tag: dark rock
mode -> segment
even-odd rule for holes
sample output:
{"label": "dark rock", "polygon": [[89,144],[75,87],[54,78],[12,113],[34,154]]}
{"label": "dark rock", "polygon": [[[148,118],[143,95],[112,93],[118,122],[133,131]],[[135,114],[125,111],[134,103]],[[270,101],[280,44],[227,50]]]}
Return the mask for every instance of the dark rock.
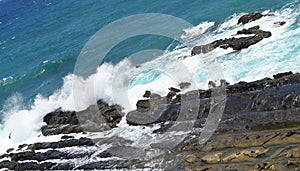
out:
{"label": "dark rock", "polygon": [[72,159],[86,157],[90,156],[92,155],[88,152],[85,152],[85,151],[73,153],[63,152],[56,150],[48,150],[47,152],[43,153],[39,152],[35,153],[31,160],[43,161],[51,159],[62,159],[60,158],[67,159]]}
{"label": "dark rock", "polygon": [[151,91],[145,91],[145,95],[144,93],[143,97],[148,98],[150,97],[151,93]]}
{"label": "dark rock", "polygon": [[190,87],[191,85],[191,83],[187,82],[183,82],[179,84],[180,89],[185,89]]}
{"label": "dark rock", "polygon": [[137,109],[142,108],[150,108],[151,105],[150,104],[149,100],[139,100],[136,105]]}
{"label": "dark rock", "polygon": [[177,118],[179,113],[180,105],[178,104],[174,104],[170,105],[166,104],[164,104],[156,107],[153,111],[141,112],[137,110],[136,111],[132,111],[128,113],[126,119],[128,124],[131,125],[148,125],[156,123],[162,123],[168,121],[175,121]]}
{"label": "dark rock", "polygon": [[74,139],[74,136],[66,135],[64,135],[60,138],[63,139]]}
{"label": "dark rock", "polygon": [[259,26],[255,26],[248,29],[244,29],[240,31],[237,32],[238,36],[240,34],[256,34],[253,36],[236,38],[232,37],[233,38],[222,40],[224,39],[217,40],[211,43],[205,45],[195,46],[192,51],[191,54],[192,56],[203,53],[207,53],[213,50],[218,47],[225,49],[230,48],[232,48],[234,50],[239,50],[244,49],[261,41],[262,39],[267,38],[271,36],[271,32],[267,31],[263,31],[259,29]]}
{"label": "dark rock", "polygon": [[101,114],[105,117],[106,120],[109,124],[111,128],[117,127],[116,126],[121,120],[124,115],[124,113],[122,113],[122,107],[118,105],[111,105],[111,106],[101,100],[100,99],[97,103]]}
{"label": "dark rock", "polygon": [[287,23],[284,21],[276,21],[278,22],[274,22],[274,26],[277,27],[279,27],[285,25]]}
{"label": "dark rock", "polygon": [[271,32],[267,31],[263,31],[259,29],[261,28],[259,26],[256,26],[252,27],[248,29],[244,29],[237,32],[237,35],[244,34],[252,34],[259,35],[264,38],[267,38],[271,36]]}
{"label": "dark rock", "polygon": [[[230,130],[234,132],[234,128],[241,130],[247,129],[248,130],[261,130],[280,129],[286,127],[295,127],[299,119],[297,119],[297,111],[292,111],[292,109],[300,108],[300,94],[296,91],[292,91],[295,90],[300,89],[300,74],[280,74],[285,76],[278,76],[277,79],[264,78],[264,79],[248,83],[246,82],[240,82],[236,84],[227,86],[226,90],[228,95],[223,117],[224,117],[219,126],[219,130]],[[173,125],[172,121],[176,121],[178,115],[181,107],[179,97],[177,100],[177,105],[169,105],[167,104],[160,106],[153,105],[158,108],[151,111],[138,111],[138,110],[129,112],[126,119],[129,125],[148,125],[158,123],[162,123],[160,129],[153,131],[156,133],[162,133],[168,130]],[[200,100],[201,98],[199,112],[194,127],[201,128],[205,122],[205,118],[208,116],[210,109],[210,102],[211,90],[201,90],[193,92],[200,95]],[[283,88],[277,89],[278,84],[281,85],[287,85]],[[279,110],[291,110],[286,114]],[[288,118],[295,121],[290,122],[284,118]],[[224,79],[222,84],[228,85],[228,84]],[[238,126],[237,124],[243,124]]]}
{"label": "dark rock", "polygon": [[264,15],[260,13],[256,12],[252,12],[254,13],[251,13],[244,15],[241,17],[239,19],[237,24],[245,24],[250,22],[253,21],[257,20],[263,17]]}
{"label": "dark rock", "polygon": [[9,153],[13,151],[14,149],[15,148],[10,148],[5,151],[8,153]]}
{"label": "dark rock", "polygon": [[18,146],[18,149],[21,149],[29,145],[27,144],[22,144]]}
{"label": "dark rock", "polygon": [[105,151],[102,152],[97,155],[97,157],[104,158],[112,157],[114,155],[112,153]]}
{"label": "dark rock", "polygon": [[81,125],[85,131],[90,132],[99,132],[109,130],[115,127],[116,127],[117,123],[119,123],[121,119],[124,114],[121,112],[121,108],[118,106],[110,106],[106,104],[102,103],[100,104],[98,101],[98,105],[93,105],[89,106],[86,110],[79,112],[77,112],[78,119],[80,120]]}
{"label": "dark rock", "polygon": [[47,114],[44,118],[43,121],[47,123],[48,125],[65,124],[72,124],[74,125],[79,124],[78,120],[74,111],[62,111],[62,109],[60,108],[55,111]]}
{"label": "dark rock", "polygon": [[244,29],[237,32],[237,35],[244,34],[257,34],[258,31],[259,33],[260,26],[254,26],[248,29]]}
{"label": "dark rock", "polygon": [[54,164],[50,162],[39,163],[35,162],[25,162],[23,163],[18,163],[14,169],[17,171],[30,170],[47,170],[51,168],[51,166],[55,165]]}
{"label": "dark rock", "polygon": [[13,161],[17,161],[30,160],[34,159],[34,154],[36,154],[32,151],[25,151],[27,152],[14,153],[10,154],[12,162]]}
{"label": "dark rock", "polygon": [[51,142],[35,143],[28,146],[28,149],[31,150],[35,150],[51,148],[55,149],[58,148],[70,147],[77,146],[90,146],[94,145],[94,143],[91,139],[87,138],[79,138],[81,139],[64,140],[63,140],[56,142]]}
{"label": "dark rock", "polygon": [[0,154],[0,159],[7,158],[5,157],[10,157],[10,154],[6,153],[1,155]]}
{"label": "dark rock", "polygon": [[6,160],[5,161],[1,161],[0,164],[0,169],[6,168],[10,170],[14,170],[17,164],[18,163],[14,161],[10,161]]}
{"label": "dark rock", "polygon": [[209,44],[203,45],[202,45],[194,47],[191,53],[191,56],[197,55],[198,54],[207,53],[213,50],[219,46],[215,43],[217,42],[214,42]]}
{"label": "dark rock", "polygon": [[216,87],[216,83],[212,81],[209,81],[208,83],[208,87],[211,88],[212,88]]}
{"label": "dark rock", "polygon": [[99,100],[96,105],[91,105],[86,109],[82,111],[78,112],[70,111],[62,111],[61,109],[57,109],[57,110],[48,114],[44,118],[44,122],[48,123],[41,128],[42,133],[44,136],[51,135],[64,134],[84,132],[99,132],[109,130],[115,127],[121,120],[124,115],[121,111],[123,111],[121,107],[117,105],[109,105],[103,101]]}
{"label": "dark rock", "polygon": [[137,125],[150,125],[154,123],[160,123],[161,121],[159,119],[168,108],[170,106],[166,104],[161,104],[156,106],[150,110],[142,111],[138,109],[139,110],[136,110],[129,112],[126,116],[127,123],[130,125],[136,126]]}
{"label": "dark rock", "polygon": [[[11,157],[10,161],[0,161],[0,169],[21,170],[74,170],[87,169],[91,170],[145,168],[150,162],[155,164],[156,160],[163,161],[162,165],[164,170],[183,170],[188,168],[199,169],[198,165],[203,164],[213,170],[249,170],[253,169],[290,170],[299,165],[298,159],[300,155],[298,145],[300,141],[300,120],[299,116],[300,106],[300,74],[288,72],[274,75],[274,79],[266,78],[251,82],[242,82],[226,87],[227,95],[225,110],[215,133],[206,143],[200,143],[199,138],[201,132],[210,110],[213,106],[211,102],[214,89],[206,90],[196,90],[175,96],[177,100],[176,104],[171,104],[175,99],[167,103],[166,98],[156,94],[151,94],[149,101],[151,109],[142,108],[129,112],[126,118],[129,125],[145,125],[158,124],[162,126],[153,133],[166,133],[177,122],[180,110],[185,112],[180,113],[180,118],[190,122],[190,112],[199,109],[197,119],[193,118],[194,126],[192,130],[176,148],[170,150],[174,153],[165,153],[154,160],[143,161],[143,157],[147,154],[145,150],[131,146],[133,142],[117,136],[105,137],[93,141],[87,138],[61,140],[57,142],[47,142],[21,145],[20,148],[28,147],[28,151],[14,151],[0,156],[0,158]],[[101,119],[106,122],[115,120],[119,117],[118,113],[113,114],[120,109],[116,106],[111,106],[101,102],[86,110],[90,113],[101,111]],[[166,149],[166,143],[153,143],[149,146],[156,149]],[[42,162],[54,159],[65,159],[69,162],[63,163]],[[106,144],[111,146],[105,151],[95,145],[94,141],[100,146]],[[258,161],[264,161],[259,167],[255,167]],[[200,104],[197,109],[192,107],[194,103]],[[71,151],[60,148],[74,147]],[[270,156],[277,156],[270,161],[275,164],[269,163]],[[109,157],[122,157],[122,160]],[[228,85],[224,79],[221,84]],[[93,159],[107,158],[99,161]],[[64,138],[74,138],[69,135]],[[93,162],[87,162],[91,157]],[[199,102],[195,97],[201,98]],[[85,164],[79,165],[83,160]],[[169,167],[166,163],[174,166]],[[184,101],[179,100],[181,96]],[[99,119],[98,115],[95,119]],[[62,126],[63,124],[56,124]],[[48,149],[39,151],[41,149]]]}
{"label": "dark rock", "polygon": [[180,92],[180,89],[174,88],[175,87],[170,87],[169,90],[176,93]]}
{"label": "dark rock", "polygon": [[281,73],[273,75],[273,78],[276,79],[282,78],[293,74],[290,70],[289,72]]}
{"label": "dark rock", "polygon": [[171,101],[173,97],[177,96],[176,95],[176,92],[172,91],[171,91],[167,94],[166,99],[167,97],[168,101]]}

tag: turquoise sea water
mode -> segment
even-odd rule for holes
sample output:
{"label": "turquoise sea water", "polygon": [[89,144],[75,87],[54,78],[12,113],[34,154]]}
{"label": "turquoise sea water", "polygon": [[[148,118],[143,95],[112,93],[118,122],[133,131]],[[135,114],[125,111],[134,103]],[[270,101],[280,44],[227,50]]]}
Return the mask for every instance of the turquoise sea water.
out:
{"label": "turquoise sea water", "polygon": [[[193,0],[189,1],[183,0],[163,1],[139,0],[133,1],[115,0],[111,1],[99,0],[0,0],[0,119],[2,126],[0,133],[5,136],[15,129],[11,124],[15,121],[25,119],[30,116],[36,119],[22,126],[36,125],[25,133],[21,131],[15,134],[25,134],[16,139],[16,141],[24,140],[24,137],[33,135],[30,131],[38,131],[42,116],[55,108],[62,106],[69,110],[73,108],[65,104],[60,101],[68,101],[72,85],[68,82],[72,77],[72,73],[78,56],[83,46],[99,29],[116,20],[131,15],[145,13],[159,13],[171,15],[186,20],[196,27],[190,29],[191,43],[195,45],[221,38],[229,37],[240,28],[236,26],[236,21],[242,14],[255,11],[276,13],[276,17],[270,17],[252,24],[264,24],[263,28],[272,30],[273,37],[244,51],[225,54],[220,53],[216,59],[222,64],[225,77],[232,83],[241,80],[256,80],[280,72],[292,70],[293,71],[300,71],[300,51],[299,42],[300,38],[299,21],[300,0],[255,0],[251,1],[235,0]],[[110,100],[107,88],[110,84],[109,80],[119,65],[127,65],[127,61],[123,61],[124,58],[138,51],[149,49],[167,49],[172,42],[169,38],[152,35],[144,35],[131,38],[122,42],[111,51],[105,59],[106,63],[111,61],[112,65],[103,65],[95,77],[100,79],[96,83],[101,91],[95,96]],[[146,89],[166,88],[171,82],[156,70],[150,71],[147,65],[138,73],[134,73],[130,88],[132,88],[130,97],[138,95]],[[187,59],[184,63],[190,67],[198,88],[207,84],[208,75],[196,65],[202,62],[195,57]],[[167,65],[171,60],[175,60],[180,56],[190,54],[190,49],[183,48],[167,54],[164,59],[158,59],[152,62],[151,66]],[[207,40],[196,39],[201,29],[208,25],[210,26],[206,35]],[[282,20],[287,21],[287,25],[278,29],[272,27],[272,22]],[[155,82],[160,80],[167,80],[159,86]],[[173,72],[180,72],[173,68]]]}

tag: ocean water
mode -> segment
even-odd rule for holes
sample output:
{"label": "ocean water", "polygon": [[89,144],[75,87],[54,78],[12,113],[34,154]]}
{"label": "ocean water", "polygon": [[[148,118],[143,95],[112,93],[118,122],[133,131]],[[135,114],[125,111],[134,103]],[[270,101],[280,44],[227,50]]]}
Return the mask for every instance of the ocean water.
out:
{"label": "ocean water", "polygon": [[[103,99],[109,103],[117,103],[123,105],[125,112],[133,109],[137,100],[141,98],[145,90],[149,90],[165,95],[169,86],[176,86],[180,82],[188,81],[193,83],[191,89],[199,88],[203,89],[207,88],[207,82],[212,79],[211,73],[206,70],[217,63],[223,77],[231,83],[242,81],[251,81],[271,76],[276,73],[290,71],[296,72],[300,70],[300,29],[299,25],[300,13],[300,0],[270,0],[262,1],[256,0],[250,1],[234,0],[230,1],[220,0],[211,1],[197,0],[152,1],[148,0],[125,1],[121,0],[110,1],[98,0],[0,0],[0,144],[0,149],[5,150],[10,145],[20,143],[39,135],[43,116],[47,113],[61,107],[67,110],[81,110],[94,103],[95,99]],[[79,108],[74,105],[73,83],[80,78],[73,74],[77,58],[87,41],[100,29],[116,20],[133,15],[144,13],[159,13],[171,15],[187,21],[194,26],[182,30],[181,43],[177,43],[166,37],[154,35],[140,35],[123,41],[111,50],[105,58],[105,62],[88,79],[79,81],[84,88],[80,93]],[[256,25],[260,25],[262,30],[268,30],[272,32],[272,37],[265,39],[259,43],[241,51],[217,49],[212,53],[190,57],[183,60],[178,58],[189,55],[193,46],[210,42],[217,39],[229,38],[239,30]],[[138,53],[148,49],[156,49],[163,50],[164,54],[151,59],[139,68],[127,57],[133,54],[143,59],[143,53]],[[236,25],[238,19],[241,15],[254,11],[276,14],[273,16],[269,16],[242,26]],[[117,90],[112,88],[117,83],[118,91],[127,90],[126,98],[119,97]],[[286,21],[286,25],[276,28],[273,23],[277,21]],[[182,73],[182,65],[185,65],[186,72]],[[128,132],[134,132],[134,128],[128,128]],[[12,138],[8,139],[10,133]]]}

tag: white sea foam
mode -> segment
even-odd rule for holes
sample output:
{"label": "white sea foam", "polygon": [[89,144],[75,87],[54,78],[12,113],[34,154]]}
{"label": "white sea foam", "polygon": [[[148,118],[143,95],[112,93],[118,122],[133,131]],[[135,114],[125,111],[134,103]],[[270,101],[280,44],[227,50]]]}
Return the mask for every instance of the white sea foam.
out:
{"label": "white sea foam", "polygon": [[188,42],[195,39],[199,39],[203,38],[203,34],[207,32],[208,30],[209,29],[214,26],[215,23],[213,22],[204,22],[194,27],[190,28],[184,30],[184,33],[180,38],[186,41],[187,42]]}
{"label": "white sea foam", "polygon": [[[300,28],[290,28],[296,21],[296,19],[299,15],[299,8],[293,10],[289,8],[284,8],[281,10],[274,12],[275,16],[268,16],[256,21],[243,25],[236,25],[238,18],[243,14],[234,14],[223,23],[217,27],[214,32],[207,32],[207,30],[215,24],[212,22],[207,22],[201,23],[196,27],[185,30],[186,34],[181,37],[184,41],[196,45],[223,38],[229,38],[239,30],[257,25],[260,25],[262,30],[270,30],[273,36],[239,52],[235,52],[231,49],[224,50],[219,48],[210,53],[187,58],[183,60],[179,60],[180,57],[190,55],[191,47],[178,48],[142,65],[140,68],[133,67],[129,59],[125,59],[116,65],[105,63],[98,68],[97,73],[84,80],[71,74],[66,76],[62,87],[47,98],[37,95],[32,106],[26,109],[23,105],[21,95],[17,94],[11,97],[8,101],[5,112],[4,120],[0,130],[0,152],[14,145],[25,142],[42,141],[43,136],[38,138],[43,117],[47,113],[61,107],[66,110],[81,110],[96,102],[97,99],[102,99],[111,104],[117,103],[123,105],[126,111],[132,110],[135,106],[136,101],[141,98],[145,90],[150,90],[165,96],[168,91],[167,87],[176,86],[181,82],[193,82],[191,89],[200,88],[207,88],[207,83],[211,78],[206,67],[218,62],[223,69],[226,80],[232,83],[242,80],[247,81],[251,81],[263,78],[279,72],[292,71],[300,71],[300,52],[298,48]],[[151,130],[136,129],[132,128],[125,124],[125,120],[119,125],[121,129],[116,129],[106,134],[116,134],[125,137],[130,137],[145,145],[148,143],[139,137],[146,134],[151,137]],[[73,97],[73,83],[78,84],[80,89],[80,99],[76,99],[76,106]],[[281,27],[275,27],[273,23],[277,21],[286,21],[287,23]],[[122,90],[121,95],[117,97],[113,92],[117,90]],[[197,40],[203,33],[205,33],[204,39]],[[55,141],[58,137],[51,139]],[[8,138],[11,133],[11,139]],[[185,70],[184,74],[181,70]]]}

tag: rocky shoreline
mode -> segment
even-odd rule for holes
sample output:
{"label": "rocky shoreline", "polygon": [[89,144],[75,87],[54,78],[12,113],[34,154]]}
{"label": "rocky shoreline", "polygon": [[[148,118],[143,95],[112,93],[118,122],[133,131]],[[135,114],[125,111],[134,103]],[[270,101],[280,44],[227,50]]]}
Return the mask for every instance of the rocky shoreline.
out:
{"label": "rocky shoreline", "polygon": [[[178,88],[170,87],[167,96],[161,96],[146,90],[144,99],[137,102],[136,109],[126,114],[122,112],[122,107],[117,105],[110,105],[100,100],[94,105],[81,112],[57,110],[47,114],[44,118],[45,125],[41,129],[42,136],[61,136],[59,141],[49,142],[38,142],[31,144],[22,144],[18,148],[7,149],[5,154],[0,155],[0,169],[19,170],[83,170],[126,169],[130,170],[147,168],[152,169],[197,171],[218,170],[300,170],[300,73],[285,72],[273,75],[273,78],[266,78],[251,82],[240,82],[232,85],[221,79],[221,86],[216,86],[214,82],[209,82],[210,90],[195,90],[185,93],[181,93],[185,88],[189,87],[191,83],[181,83]],[[152,134],[164,134],[176,123],[185,103],[190,103],[181,99],[187,96],[199,98],[198,114],[193,123],[193,131],[186,135],[185,139],[169,150],[152,158],[144,158],[138,148],[130,146],[133,142],[119,137],[104,137],[91,139],[86,137],[88,133],[108,131],[116,128],[124,116],[127,123],[133,127],[146,128],[157,127]],[[237,35],[250,35],[249,37],[235,38],[215,41],[209,44],[197,46],[191,52],[192,56],[202,53],[207,53],[216,48],[232,48],[236,50],[241,50],[271,36],[271,32],[260,30],[259,25],[237,32]],[[214,90],[223,87],[226,97],[224,113],[214,134],[204,144],[199,141],[200,135],[210,111],[215,106],[211,105]],[[272,14],[263,15],[259,13],[253,13],[242,16],[237,23],[242,25]],[[149,144],[155,149],[161,144]],[[280,26],[285,24],[280,21],[276,25]],[[156,114],[152,112],[154,107]],[[102,146],[108,146],[105,150]],[[117,155],[114,151],[118,151]]]}

